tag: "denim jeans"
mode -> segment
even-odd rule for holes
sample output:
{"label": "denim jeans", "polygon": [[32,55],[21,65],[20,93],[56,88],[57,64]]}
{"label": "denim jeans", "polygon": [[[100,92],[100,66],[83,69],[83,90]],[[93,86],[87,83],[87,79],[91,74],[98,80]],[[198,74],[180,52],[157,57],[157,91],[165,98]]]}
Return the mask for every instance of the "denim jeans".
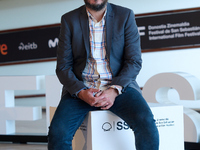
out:
{"label": "denim jeans", "polygon": [[[130,127],[134,131],[135,137],[135,144],[137,150],[159,150],[159,137],[158,132],[153,115],[148,105],[145,100],[140,93],[136,90],[132,88],[126,88],[124,93],[116,97],[114,104],[109,110],[124,120]],[[72,140],[75,133],[83,121],[85,117],[89,111],[99,110],[99,108],[93,107],[89,105],[80,99],[71,97],[68,93],[64,96],[63,96],[58,106],[49,128],[48,143],[48,150],[72,150]]]}

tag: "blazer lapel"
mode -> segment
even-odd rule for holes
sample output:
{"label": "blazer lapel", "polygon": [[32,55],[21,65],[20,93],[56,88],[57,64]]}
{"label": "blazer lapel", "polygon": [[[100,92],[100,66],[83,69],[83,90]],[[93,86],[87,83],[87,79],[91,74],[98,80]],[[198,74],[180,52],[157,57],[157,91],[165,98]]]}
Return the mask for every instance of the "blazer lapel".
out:
{"label": "blazer lapel", "polygon": [[110,53],[112,42],[113,29],[114,19],[114,13],[112,12],[112,8],[110,4],[108,2],[107,6],[107,10],[106,21],[106,52],[108,56],[109,60],[110,58]]}
{"label": "blazer lapel", "polygon": [[89,57],[90,49],[89,33],[89,25],[88,18],[86,10],[86,7],[84,6],[81,12],[80,16],[80,20],[83,36],[84,42],[87,53],[87,58]]}
{"label": "blazer lapel", "polygon": [[[110,57],[110,51],[112,43],[113,28],[114,20],[114,13],[112,12],[112,8],[108,2],[107,7],[106,24],[106,52],[109,59]],[[88,59],[90,53],[90,49],[89,32],[89,25],[88,18],[86,10],[86,7],[84,6],[81,12],[80,19],[81,26],[84,40],[85,47],[87,52],[87,57]]]}

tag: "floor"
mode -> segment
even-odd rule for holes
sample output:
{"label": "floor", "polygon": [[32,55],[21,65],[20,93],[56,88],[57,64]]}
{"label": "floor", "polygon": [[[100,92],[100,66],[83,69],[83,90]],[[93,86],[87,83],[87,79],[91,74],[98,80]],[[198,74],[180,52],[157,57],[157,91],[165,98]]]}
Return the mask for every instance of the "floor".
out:
{"label": "floor", "polygon": [[47,150],[47,144],[45,143],[41,143],[43,144],[39,143],[35,143],[21,144],[4,143],[3,143],[0,143],[0,150]]}
{"label": "floor", "polygon": [[[20,144],[4,143],[0,143],[0,150],[47,150],[47,144],[43,143],[44,144],[36,143]],[[196,149],[184,149],[187,150],[198,150]]]}

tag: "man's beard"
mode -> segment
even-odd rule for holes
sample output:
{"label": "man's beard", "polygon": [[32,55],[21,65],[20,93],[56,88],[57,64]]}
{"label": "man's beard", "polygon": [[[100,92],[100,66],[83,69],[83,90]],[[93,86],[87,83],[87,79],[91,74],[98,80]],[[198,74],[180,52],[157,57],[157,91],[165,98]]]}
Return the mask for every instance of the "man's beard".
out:
{"label": "man's beard", "polygon": [[106,5],[108,1],[109,0],[105,0],[100,4],[94,5],[96,4],[91,4],[88,2],[86,1],[88,0],[84,0],[86,7],[87,7],[95,11],[99,11],[103,9]]}

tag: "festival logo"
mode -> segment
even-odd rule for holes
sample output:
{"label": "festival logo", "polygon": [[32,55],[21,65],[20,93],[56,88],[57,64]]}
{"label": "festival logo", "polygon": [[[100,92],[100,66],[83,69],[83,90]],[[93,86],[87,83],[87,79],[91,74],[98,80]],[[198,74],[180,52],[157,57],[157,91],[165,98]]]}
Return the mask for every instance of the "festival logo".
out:
{"label": "festival logo", "polygon": [[105,131],[111,131],[109,130],[113,127],[112,126],[109,122],[105,122],[102,126],[102,129]]}

